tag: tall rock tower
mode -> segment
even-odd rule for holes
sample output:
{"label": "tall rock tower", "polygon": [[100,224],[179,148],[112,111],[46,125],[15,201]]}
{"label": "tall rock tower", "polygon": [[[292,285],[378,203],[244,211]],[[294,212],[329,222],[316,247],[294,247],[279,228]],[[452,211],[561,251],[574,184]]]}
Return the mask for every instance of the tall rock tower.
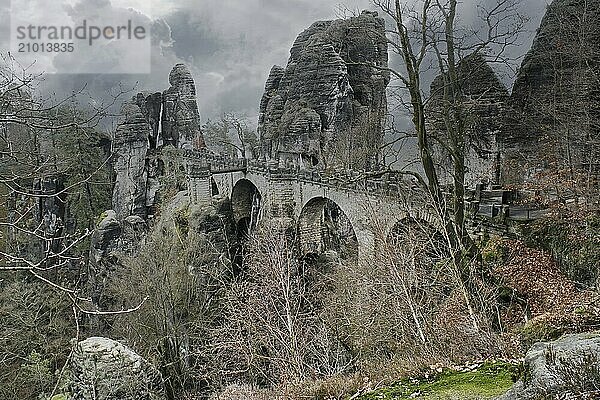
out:
{"label": "tall rock tower", "polygon": [[[464,109],[466,127],[465,170],[465,183],[470,186],[481,183],[494,184],[499,184],[499,149],[498,140],[504,126],[505,111],[509,96],[509,92],[482,55],[476,53],[464,57],[459,63],[457,68],[458,80],[457,84],[464,98],[461,105]],[[452,182],[454,171],[452,157],[444,147],[436,144],[449,142],[443,111],[445,110],[444,95],[445,76],[441,75],[434,79],[430,87],[431,97],[427,108],[429,132],[438,140],[433,141],[435,150],[434,157],[440,168],[438,172],[440,179],[446,183]]]}
{"label": "tall rock tower", "polygon": [[378,162],[378,154],[383,138],[383,129],[387,111],[386,88],[390,79],[385,69],[388,64],[387,42],[385,38],[385,21],[374,12],[366,12],[347,20],[323,21],[317,22],[298,36],[291,50],[287,68],[273,66],[267,81],[261,102],[258,130],[262,156],[266,160],[275,160],[285,164],[293,163],[308,168],[338,168],[369,169],[375,168]]}
{"label": "tall rock tower", "polygon": [[163,92],[162,99],[162,139],[164,145],[171,144],[179,148],[201,148],[206,146],[200,128],[200,116],[197,105],[195,84],[192,76],[188,68],[183,64],[177,64],[172,70],[169,77],[170,88]]}
{"label": "tall rock tower", "polygon": [[510,110],[503,136],[503,179],[506,184],[535,179],[538,172],[550,171],[553,177],[565,173],[570,175],[579,173],[596,174],[600,172],[600,32],[600,0],[554,0],[548,8],[536,35],[532,48],[523,60],[510,100]]}

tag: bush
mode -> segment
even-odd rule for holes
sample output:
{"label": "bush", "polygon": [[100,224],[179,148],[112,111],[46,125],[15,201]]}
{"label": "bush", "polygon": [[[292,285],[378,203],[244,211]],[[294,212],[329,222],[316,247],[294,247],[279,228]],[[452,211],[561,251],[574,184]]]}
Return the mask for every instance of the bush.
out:
{"label": "bush", "polygon": [[554,215],[539,220],[532,224],[522,227],[522,234],[527,246],[535,247],[550,252],[557,262],[562,272],[570,279],[586,286],[595,286],[600,275],[600,215],[593,213],[581,216],[572,214],[561,216]]}

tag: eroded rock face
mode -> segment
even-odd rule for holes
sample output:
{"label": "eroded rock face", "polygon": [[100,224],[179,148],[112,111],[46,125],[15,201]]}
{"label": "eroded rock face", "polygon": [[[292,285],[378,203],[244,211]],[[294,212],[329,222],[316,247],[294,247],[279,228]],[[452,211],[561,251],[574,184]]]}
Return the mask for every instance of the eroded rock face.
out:
{"label": "eroded rock face", "polygon": [[146,218],[146,185],[147,180],[146,157],[148,146],[148,139],[151,133],[151,128],[138,105],[131,103],[126,103],[123,107],[121,121],[117,128],[113,144],[115,156],[114,167],[116,178],[113,193],[112,205],[119,219],[132,215],[136,215]]}
{"label": "eroded rock face", "polygon": [[597,161],[600,157],[599,133],[600,113],[598,106],[600,102],[600,32],[597,28],[600,18],[600,1],[555,0],[548,7],[531,49],[522,62],[510,100],[512,110],[509,114],[508,125],[503,134],[504,151],[503,174],[506,182],[515,182],[535,178],[534,174],[545,169],[551,170],[554,176],[561,170],[572,168],[598,172]]}
{"label": "eroded rock face", "polygon": [[200,127],[200,117],[197,105],[195,85],[191,74],[185,65],[177,64],[171,72],[169,79],[171,87],[163,93],[140,92],[123,106],[121,119],[118,125],[113,143],[114,153],[113,167],[116,177],[112,205],[119,220],[132,215],[145,219],[149,211],[152,212],[160,186],[159,177],[163,170],[156,155],[161,153],[154,150],[166,146],[188,149],[206,147]]}
{"label": "eroded rock face", "polygon": [[162,93],[159,92],[155,93],[142,92],[137,94],[134,99],[136,104],[139,106],[141,111],[151,128],[151,133],[149,137],[149,146],[152,150],[157,147],[159,138],[159,132],[161,119],[162,99]]}
{"label": "eroded rock face", "polygon": [[[91,293],[92,304],[101,310],[112,309],[118,300],[110,297],[107,293],[106,286],[110,280],[111,274],[122,266],[122,257],[133,255],[138,248],[140,242],[147,232],[148,226],[140,216],[129,216],[120,221],[114,210],[107,210],[102,214],[102,218],[91,237],[90,248],[90,258],[88,266],[88,286]],[[92,329],[100,329],[100,319],[91,316],[90,321]]]}
{"label": "eroded rock face", "polygon": [[[597,389],[600,385],[600,376],[598,372],[597,365],[600,360],[600,333],[588,333],[586,334],[566,335],[553,342],[542,342],[534,344],[525,356],[525,379],[516,383],[505,395],[501,396],[496,400],[533,400],[550,397],[559,394],[565,399],[574,398],[596,398],[600,393]],[[587,392],[597,395],[588,397],[576,397]],[[594,374],[594,365],[597,370]]]}
{"label": "eroded rock face", "polygon": [[161,374],[131,349],[116,341],[102,337],[92,337],[78,343],[73,354],[70,365],[72,374],[72,380],[71,391],[73,400],[113,399],[126,400],[156,400],[165,398]]}
{"label": "eroded rock face", "polygon": [[[466,166],[465,183],[470,186],[480,183],[499,184],[499,137],[504,126],[504,121],[509,94],[506,88],[482,55],[473,54],[464,58],[458,65],[458,85],[464,98],[463,103],[467,137]],[[448,142],[448,135],[444,121],[444,89],[447,84],[443,76],[439,76],[431,83],[431,101],[427,109],[430,134],[441,137],[442,142]],[[452,164],[449,153],[440,146],[436,146],[435,160],[441,164],[440,178],[447,182],[451,182],[453,175]]]}
{"label": "eroded rock face", "polygon": [[200,128],[200,118],[196,98],[196,90],[194,81],[190,72],[184,64],[177,64],[170,73],[169,80],[171,87],[164,92],[162,96],[163,107],[162,114],[162,137],[163,145],[170,144],[178,148],[201,148],[206,146]]}
{"label": "eroded rock face", "polygon": [[304,166],[331,167],[374,168],[383,134],[383,127],[387,106],[385,90],[389,82],[389,74],[379,68],[387,67],[388,57],[385,36],[385,21],[373,12],[363,12],[360,16],[346,20],[324,21],[317,22],[298,36],[290,52],[290,58],[286,68],[276,66],[271,70],[260,105],[259,126],[258,130],[263,158],[284,161],[291,160]]}

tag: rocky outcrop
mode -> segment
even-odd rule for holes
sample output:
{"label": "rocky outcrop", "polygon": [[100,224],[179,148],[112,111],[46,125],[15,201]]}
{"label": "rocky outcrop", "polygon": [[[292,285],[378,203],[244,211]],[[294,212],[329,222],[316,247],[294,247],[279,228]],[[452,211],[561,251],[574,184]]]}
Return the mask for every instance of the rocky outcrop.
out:
{"label": "rocky outcrop", "polygon": [[162,96],[162,140],[164,145],[170,144],[178,148],[201,148],[206,146],[200,129],[200,118],[196,98],[196,90],[194,81],[190,72],[184,64],[177,64],[170,73],[169,80],[171,87],[165,91]]}
{"label": "rocky outcrop", "polygon": [[503,173],[504,180],[510,183],[535,178],[536,171],[550,170],[554,180],[563,171],[574,169],[599,172],[600,146],[599,126],[600,122],[600,32],[597,28],[600,18],[600,1],[555,0],[548,7],[531,49],[525,57],[519,71],[510,100],[511,110],[502,140],[504,148]]}
{"label": "rocky outcrop", "polygon": [[113,142],[113,166],[116,177],[112,203],[118,219],[123,219],[131,215],[138,216],[145,219],[148,213],[153,211],[160,186],[159,178],[163,171],[158,154],[154,149],[170,146],[183,149],[204,148],[205,144],[200,127],[200,117],[197,105],[195,85],[191,74],[185,65],[177,64],[171,72],[169,79],[171,87],[163,93],[140,92],[131,101],[124,104],[122,110],[122,116],[117,128]]}
{"label": "rocky outcrop", "polygon": [[[120,220],[114,210],[107,210],[102,215],[99,223],[91,235],[90,246],[90,254],[88,268],[88,280],[87,284],[91,294],[92,304],[98,309],[104,310],[113,308],[117,301],[107,294],[106,287],[112,274],[122,265],[121,261],[122,257],[134,254],[141,240],[147,232],[148,226],[140,216],[129,216]],[[100,318],[90,317],[90,325],[92,329],[100,329]]]}
{"label": "rocky outcrop", "polygon": [[154,149],[157,147],[159,139],[159,133],[161,120],[162,100],[162,93],[158,92],[154,93],[142,92],[135,96],[134,100],[140,109],[151,129],[151,133],[149,137],[149,145],[150,149]]}
{"label": "rocky outcrop", "polygon": [[600,394],[600,342],[600,333],[586,333],[588,334],[567,335],[553,342],[543,342],[537,343],[527,352],[524,363],[525,369],[523,378],[518,382],[505,394],[495,400],[535,400],[543,398],[555,398],[554,395],[560,394],[565,399],[596,399]]}
{"label": "rocky outcrop", "polygon": [[259,125],[258,129],[262,155],[264,159],[298,163],[302,166],[327,167],[341,167],[359,169],[374,168],[377,160],[379,146],[382,142],[383,128],[387,107],[385,90],[389,82],[389,74],[385,71],[388,61],[385,22],[373,12],[364,12],[359,16],[346,20],[324,21],[317,22],[298,36],[291,50],[287,68],[274,66],[267,80],[260,106]]}
{"label": "rocky outcrop", "polygon": [[[457,68],[458,79],[457,86],[462,96],[460,101],[463,111],[464,120],[466,124],[467,145],[465,157],[466,167],[465,181],[467,185],[473,186],[479,183],[499,184],[499,152],[498,137],[502,130],[509,94],[506,88],[482,55],[478,54],[472,54],[462,59]],[[428,106],[428,127],[431,134],[441,138],[441,142],[448,143],[447,131],[444,119],[444,113],[449,103],[444,94],[447,84],[443,76],[438,76],[431,84],[431,100]],[[452,164],[449,153],[440,146],[436,146],[435,160],[441,165],[440,172],[440,178],[449,183],[453,176]]]}
{"label": "rocky outcrop", "polygon": [[131,349],[116,341],[101,337],[92,337],[77,343],[70,364],[72,376],[71,393],[74,400],[112,399],[127,400],[156,400],[165,399],[162,378],[160,373]]}
{"label": "rocky outcrop", "polygon": [[146,157],[148,146],[148,138],[151,133],[151,128],[138,105],[131,103],[127,103],[123,106],[122,119],[117,128],[113,144],[114,152],[115,187],[114,185],[112,204],[118,218],[124,218],[130,215],[136,215],[146,218],[146,184],[147,180]]}

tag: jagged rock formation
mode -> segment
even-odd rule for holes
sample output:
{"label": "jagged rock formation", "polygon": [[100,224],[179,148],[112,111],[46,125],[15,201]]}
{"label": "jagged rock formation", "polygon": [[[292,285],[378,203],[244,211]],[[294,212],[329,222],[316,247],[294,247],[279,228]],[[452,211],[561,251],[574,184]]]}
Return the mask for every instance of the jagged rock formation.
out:
{"label": "jagged rock formation", "polygon": [[123,219],[119,220],[114,210],[108,210],[103,213],[100,222],[92,234],[90,244],[89,271],[88,285],[91,291],[92,303],[99,308],[106,309],[111,308],[113,300],[105,296],[105,286],[110,275],[120,264],[120,257],[133,254],[137,248],[138,243],[147,232],[148,225],[140,216],[129,216]]}
{"label": "jagged rock formation", "polygon": [[159,131],[161,127],[162,94],[159,92],[154,93],[142,92],[137,94],[134,98],[135,103],[137,104],[151,128],[151,133],[149,137],[149,146],[152,150],[157,147],[159,138]]}
{"label": "jagged rock formation", "polygon": [[179,148],[201,148],[206,146],[200,129],[200,117],[196,100],[196,88],[191,74],[187,67],[183,64],[177,64],[170,73],[169,80],[171,87],[165,91],[162,96],[162,138],[164,146],[170,144]]}
{"label": "jagged rock formation", "polygon": [[195,83],[189,69],[183,64],[176,64],[169,75],[170,88],[161,93],[140,92],[134,97],[132,102],[138,106],[146,121],[152,129],[148,137],[150,149],[158,148],[159,144],[165,145],[171,145],[177,148],[184,148],[189,149],[206,147],[200,127],[200,116],[197,104]]}
{"label": "jagged rock formation", "polygon": [[131,349],[116,341],[101,337],[92,337],[77,343],[70,364],[72,375],[71,391],[73,400],[111,399],[130,400],[157,400],[165,398],[161,374]]}
{"label": "jagged rock formation", "polygon": [[[534,344],[525,356],[525,377],[514,385],[505,395],[501,396],[496,400],[533,400],[543,398],[554,398],[554,395],[561,394],[565,399],[576,398],[595,398],[600,393],[596,390],[600,385],[600,378],[597,364],[600,359],[600,334],[590,333],[586,334],[566,335],[554,342],[542,342]],[[589,397],[582,395],[589,390]],[[591,392],[596,388],[595,393]]]}
{"label": "jagged rock formation", "polygon": [[118,218],[124,218],[130,215],[137,215],[145,219],[147,213],[146,206],[146,184],[147,180],[146,159],[148,147],[148,139],[151,129],[138,105],[131,103],[126,103],[122,109],[123,118],[117,128],[113,144],[115,156],[114,167],[116,177],[112,203]]}
{"label": "jagged rock formation", "polygon": [[324,21],[317,22],[298,36],[291,50],[287,68],[274,66],[265,85],[265,92],[261,100],[258,132],[263,158],[296,163],[305,166],[355,168],[353,169],[373,168],[377,162],[378,150],[382,140],[387,104],[385,90],[389,82],[389,73],[383,70],[388,62],[385,22],[374,12],[365,12],[359,16],[346,20]]}
{"label": "jagged rock formation", "polygon": [[119,220],[134,214],[144,219],[155,204],[155,197],[160,186],[158,178],[162,168],[157,158],[151,156],[158,147],[170,146],[187,149],[206,147],[200,127],[200,118],[197,105],[195,85],[191,74],[185,65],[177,64],[170,73],[169,79],[171,87],[163,93],[158,92],[154,93],[144,92],[138,93],[131,101],[124,104],[122,110],[122,118],[118,125],[113,143],[114,153],[113,167],[116,177],[112,204]]}
{"label": "jagged rock formation", "polygon": [[545,169],[555,176],[563,170],[571,173],[571,169],[598,172],[598,161],[600,157],[600,137],[598,131],[600,123],[600,32],[597,25],[600,21],[600,1],[556,0],[548,8],[534,41],[532,48],[523,60],[510,101],[512,109],[502,139],[504,146],[503,178],[507,182],[518,182],[524,178],[531,179],[535,173]]}
{"label": "jagged rock formation", "polygon": [[[458,80],[458,86],[463,97],[462,104],[466,123],[467,145],[465,157],[466,165],[465,181],[467,185],[474,185],[480,183],[499,184],[499,155],[498,136],[502,130],[509,93],[501,81],[482,55],[478,54],[472,54],[462,59],[457,68]],[[445,81],[443,76],[438,76],[431,84],[431,101],[427,109],[430,133],[441,138],[441,141],[447,143],[447,131],[444,121],[444,112],[447,108],[447,104],[444,98]],[[435,160],[442,166],[440,179],[450,182],[453,176],[452,165],[449,153],[440,146],[436,146]]]}

